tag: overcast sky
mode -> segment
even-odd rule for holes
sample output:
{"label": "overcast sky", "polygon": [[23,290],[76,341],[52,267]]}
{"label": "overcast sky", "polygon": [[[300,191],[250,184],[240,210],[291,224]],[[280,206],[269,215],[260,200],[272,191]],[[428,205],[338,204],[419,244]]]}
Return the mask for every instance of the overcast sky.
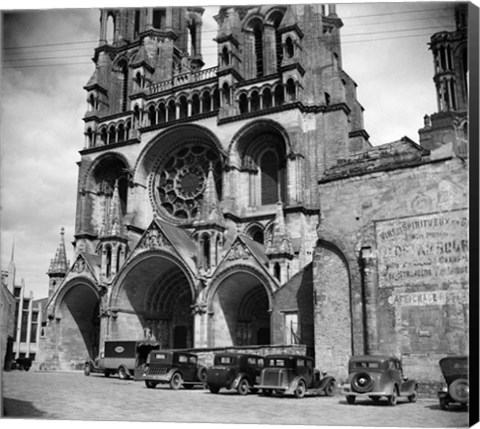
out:
{"label": "overcast sky", "polygon": [[[27,291],[32,291],[37,299],[48,294],[48,278],[46,272],[58,246],[61,227],[64,227],[68,258],[73,264],[73,242],[79,153],[84,144],[82,119],[86,111],[86,93],[83,88],[95,68],[91,58],[98,43],[100,11],[93,6],[126,6],[133,2],[84,2],[80,5],[89,9],[65,9],[34,11],[3,11],[0,138],[1,268],[7,269],[14,241],[17,285],[24,278]],[[427,44],[434,32],[454,30],[453,3],[446,2],[409,3],[371,3],[337,4],[337,14],[345,23],[341,31],[343,68],[358,83],[357,96],[364,109],[365,128],[375,146],[407,136],[418,143],[418,129],[423,126],[423,116],[438,111],[433,81],[433,60]],[[219,7],[206,8],[204,16],[203,52],[207,67],[216,66],[216,45],[212,42],[216,28],[213,18]],[[59,7],[55,2],[42,2],[41,7]],[[15,7],[31,7],[18,0]],[[150,1],[143,1],[141,6],[152,5]]]}

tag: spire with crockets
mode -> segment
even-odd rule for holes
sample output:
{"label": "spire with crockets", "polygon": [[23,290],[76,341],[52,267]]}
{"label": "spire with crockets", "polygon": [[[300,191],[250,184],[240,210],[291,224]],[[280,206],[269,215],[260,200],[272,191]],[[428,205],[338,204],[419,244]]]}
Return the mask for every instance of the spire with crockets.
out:
{"label": "spire with crockets", "polygon": [[67,261],[65,245],[64,236],[64,227],[62,227],[60,231],[60,242],[56,251],[55,257],[51,261],[49,269],[47,273],[49,276],[56,275],[66,275],[69,265],[69,261]]}
{"label": "spire with crockets", "polygon": [[224,227],[224,218],[220,206],[220,204],[216,188],[213,171],[213,166],[211,162],[210,164],[202,200],[200,205],[197,217],[196,216],[195,226],[217,226]]}

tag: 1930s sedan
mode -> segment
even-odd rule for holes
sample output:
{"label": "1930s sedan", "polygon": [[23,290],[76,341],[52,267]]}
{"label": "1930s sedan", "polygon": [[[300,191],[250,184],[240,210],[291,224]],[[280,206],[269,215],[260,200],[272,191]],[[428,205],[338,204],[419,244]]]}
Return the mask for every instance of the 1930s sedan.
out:
{"label": "1930s sedan", "polygon": [[342,393],[346,395],[347,404],[354,404],[357,398],[369,398],[376,402],[382,397],[386,397],[390,405],[396,405],[398,396],[406,397],[411,402],[416,402],[418,395],[418,382],[414,379],[409,379],[403,376],[401,361],[395,357],[387,356],[353,356],[349,362],[349,373],[348,382],[343,387]]}
{"label": "1930s sedan", "polygon": [[264,365],[264,361],[263,357],[251,354],[231,353],[219,353],[214,356],[214,365],[207,369],[207,386],[212,393],[218,393],[220,388],[235,389],[241,395],[245,395],[250,392],[255,393],[256,389],[252,387],[258,382],[261,370]]}
{"label": "1930s sedan", "polygon": [[146,388],[154,388],[159,384],[169,384],[172,389],[177,390],[182,386],[187,389],[193,388],[195,386],[204,386],[206,379],[206,368],[198,363],[198,357],[194,354],[181,351],[169,350],[158,350],[153,351],[149,354],[144,372],[142,378],[145,382]]}
{"label": "1930s sedan", "polygon": [[269,355],[265,357],[265,368],[261,371],[260,384],[254,387],[261,389],[261,393],[268,396],[274,393],[282,395],[285,394],[292,394],[297,398],[303,398],[308,391],[317,394],[323,394],[327,396],[333,396],[336,388],[336,382],[333,376],[327,376],[325,372],[320,373],[320,371],[314,368],[314,363],[311,357],[300,355]]}
{"label": "1930s sedan", "polygon": [[469,401],[468,359],[468,356],[448,356],[440,360],[439,363],[446,385],[442,386],[438,392],[437,392],[441,409],[446,410],[450,409],[451,404],[456,404],[466,406]]}

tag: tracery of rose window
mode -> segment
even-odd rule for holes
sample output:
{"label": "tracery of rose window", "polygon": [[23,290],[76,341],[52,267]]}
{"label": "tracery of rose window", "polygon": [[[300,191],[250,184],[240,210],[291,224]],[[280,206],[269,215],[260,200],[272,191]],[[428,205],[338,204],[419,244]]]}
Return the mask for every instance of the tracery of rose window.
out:
{"label": "tracery of rose window", "polygon": [[153,190],[156,207],[161,212],[182,220],[193,221],[198,211],[199,206],[202,199],[210,164],[212,165],[217,187],[217,192],[220,198],[221,182],[221,165],[220,158],[212,148],[198,143],[191,143],[176,150],[165,159],[156,169]]}

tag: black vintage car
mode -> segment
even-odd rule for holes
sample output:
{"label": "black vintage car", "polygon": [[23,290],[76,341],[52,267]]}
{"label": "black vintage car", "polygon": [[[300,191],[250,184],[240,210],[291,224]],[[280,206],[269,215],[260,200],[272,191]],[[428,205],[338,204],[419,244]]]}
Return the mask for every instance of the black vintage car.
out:
{"label": "black vintage car", "polygon": [[251,354],[229,353],[219,353],[214,356],[214,365],[207,369],[207,386],[212,393],[218,393],[221,388],[232,389],[236,389],[240,395],[245,395],[250,392],[255,393],[254,385],[258,384],[258,380],[264,362],[263,357]]}
{"label": "black vintage car", "polygon": [[441,359],[439,363],[446,385],[442,386],[438,392],[438,396],[441,409],[446,410],[450,409],[452,404],[456,404],[464,406],[468,405],[469,399],[468,361],[468,356],[449,356]]}
{"label": "black vintage car", "polygon": [[187,352],[171,350],[157,350],[151,352],[148,357],[146,365],[142,377],[147,388],[154,388],[159,384],[169,384],[172,389],[177,390],[182,386],[188,390],[196,386],[204,387],[206,379],[206,368],[198,363],[198,359],[197,355]]}
{"label": "black vintage car", "polygon": [[418,397],[418,383],[415,379],[404,377],[401,361],[396,357],[384,355],[373,356],[369,355],[363,356],[352,356],[349,362],[349,376],[348,381],[343,387],[342,393],[346,396],[347,404],[354,404],[356,399],[361,398],[368,398],[372,400],[377,404],[382,397],[387,398],[388,404],[394,406],[397,402],[399,396],[406,397],[409,402],[416,402]]}
{"label": "black vintage car", "polygon": [[314,363],[311,357],[300,355],[269,355],[265,357],[265,368],[261,371],[260,384],[254,387],[261,389],[261,393],[268,396],[274,393],[282,395],[285,394],[292,394],[298,398],[304,397],[307,391],[317,394],[322,394],[326,396],[333,396],[336,389],[336,380],[331,376],[327,376],[325,372],[320,373],[320,371],[314,368]]}

